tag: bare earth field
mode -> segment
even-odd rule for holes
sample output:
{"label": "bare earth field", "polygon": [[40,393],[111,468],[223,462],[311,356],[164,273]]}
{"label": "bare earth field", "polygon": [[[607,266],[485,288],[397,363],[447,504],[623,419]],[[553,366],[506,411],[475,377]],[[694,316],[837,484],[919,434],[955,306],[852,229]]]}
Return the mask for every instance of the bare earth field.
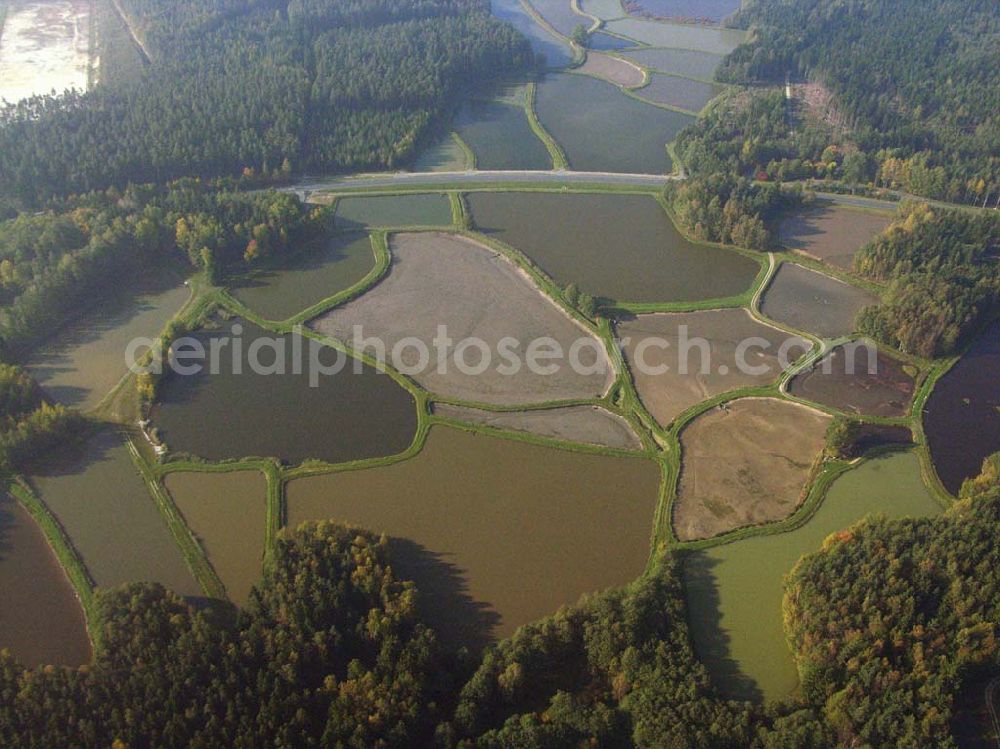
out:
{"label": "bare earth field", "polygon": [[[687,409],[711,397],[743,387],[762,386],[776,382],[782,370],[778,355],[782,344],[788,341],[787,356],[792,364],[813,345],[807,341],[756,321],[743,308],[694,312],[641,315],[618,326],[617,331],[639,395],[648,410],[660,424],[666,426]],[[737,350],[745,340],[749,344],[740,356],[747,366],[737,367]],[[702,353],[703,349],[709,354],[706,360]],[[686,374],[682,368],[682,363],[686,363]],[[663,365],[670,369],[661,372]],[[665,349],[661,341],[670,345]]]}
{"label": "bare earth field", "polygon": [[781,265],[762,299],[761,311],[771,319],[817,336],[832,339],[844,336],[855,330],[855,319],[862,308],[878,301],[873,294],[831,277],[794,264],[785,263]]}
{"label": "bare earth field", "polygon": [[907,414],[913,397],[915,384],[900,362],[871,347],[875,366],[870,369],[868,347],[858,347],[852,352],[840,346],[815,366],[795,377],[790,384],[790,392],[797,397],[863,415],[887,417],[901,417]]}
{"label": "bare earth field", "polygon": [[641,450],[641,442],[626,420],[602,408],[595,406],[581,406],[531,411],[509,412],[492,412],[444,404],[434,405],[434,415],[470,423],[521,432],[568,441],[628,450]]}
{"label": "bare earth field", "polygon": [[[383,360],[397,350],[403,370],[429,391],[445,397],[499,405],[517,405],[557,400],[600,397],[614,380],[613,368],[599,339],[577,323],[533,284],[529,276],[503,255],[465,237],[438,233],[403,233],[390,237],[392,264],[388,275],[374,288],[361,297],[314,320],[309,326],[323,334],[350,344],[359,325],[364,337],[384,341],[385,353],[380,356],[374,347],[366,347],[366,352]],[[581,372],[574,371],[566,358],[541,363],[559,368],[548,374],[527,367],[529,343],[543,337],[552,339],[567,353],[576,342]],[[509,348],[522,364],[518,372],[506,373],[497,370],[506,363],[497,350],[502,339],[509,337],[518,341]],[[453,342],[445,367],[440,367],[434,340],[443,324]],[[460,359],[468,366],[456,367],[454,355],[462,341],[475,337],[489,346],[491,359],[483,372],[484,352],[479,346],[466,347]],[[431,362],[423,367],[417,345],[397,346],[404,339],[416,337],[431,353]]]}
{"label": "bare earth field", "polygon": [[645,79],[642,69],[624,60],[608,55],[592,51],[588,51],[586,62],[576,70],[578,72],[598,77],[625,88],[634,88],[640,86]]}
{"label": "bare earth field", "polygon": [[686,541],[708,538],[742,527],[781,520],[792,514],[800,502],[811,467],[825,445],[825,434],[832,417],[811,409],[775,399],[754,398],[735,401],[699,416],[681,433],[682,469],[673,514],[674,528],[679,540]]}
{"label": "bare earth field", "polygon": [[788,218],[781,223],[779,229],[779,241],[787,248],[800,251],[823,262],[848,271],[852,269],[854,254],[888,226],[892,220],[891,214],[878,214],[846,208],[823,202],[806,211]]}
{"label": "bare earth field", "polygon": [[29,0],[13,0],[9,4],[0,42],[0,100],[5,99],[12,103],[31,96],[48,94],[53,90],[60,94],[69,89],[86,90],[88,86],[90,6],[89,0],[51,0],[47,2],[33,2]]}

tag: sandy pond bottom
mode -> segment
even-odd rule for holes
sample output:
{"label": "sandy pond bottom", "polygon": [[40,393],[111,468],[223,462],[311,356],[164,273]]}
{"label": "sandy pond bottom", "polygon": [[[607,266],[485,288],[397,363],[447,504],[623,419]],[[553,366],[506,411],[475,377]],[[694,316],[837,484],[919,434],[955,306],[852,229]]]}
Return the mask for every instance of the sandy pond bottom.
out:
{"label": "sandy pond bottom", "polygon": [[660,302],[693,301],[738,295],[750,288],[761,266],[755,261],[735,252],[690,243],[679,233],[657,200],[650,195],[528,193],[499,193],[485,192],[466,195],[476,230],[500,240],[526,254],[561,286],[575,282],[584,292],[625,302]]}
{"label": "sandy pond bottom", "polygon": [[883,513],[891,517],[930,516],[942,511],[921,481],[918,460],[913,453],[897,453],[868,461],[834,481],[815,516],[796,531],[744,540],[702,552],[692,553],[684,562],[692,634],[697,653],[708,666],[716,686],[728,697],[740,699],[779,699],[787,696],[799,685],[796,669],[784,636],[781,610],[784,575],[790,572],[800,556],[819,551],[827,535],[842,530],[871,513]]}
{"label": "sandy pond bottom", "polygon": [[808,408],[773,398],[746,398],[715,408],[698,417],[681,432],[682,467],[673,513],[673,523],[678,538],[685,541],[709,538],[741,527],[782,520],[792,514],[801,502],[811,467],[822,451],[831,417]]}
{"label": "sandy pond bottom", "polygon": [[90,23],[91,3],[87,0],[50,0],[46,3],[27,0],[12,0],[7,3],[7,12],[0,39],[0,99],[14,102],[31,96],[48,94],[53,90],[60,94],[69,89],[86,90],[88,83]]}
{"label": "sandy pond bottom", "polygon": [[113,430],[105,430],[80,447],[68,447],[31,474],[31,481],[40,496],[61,523],[98,586],[107,588],[130,582],[158,582],[181,595],[200,596],[202,592],[185,563],[165,522],[132,461],[121,435]]}
{"label": "sandy pond bottom", "polygon": [[844,270],[852,270],[855,252],[887,228],[893,218],[891,214],[874,213],[846,208],[825,201],[821,201],[809,209],[788,218],[781,222],[779,229],[779,238],[782,244],[790,249],[802,251],[817,259]]}
{"label": "sandy pond bottom", "polygon": [[574,603],[581,594],[627,583],[641,574],[646,564],[661,472],[654,462],[642,459],[604,457],[542,447],[437,426],[432,428],[423,451],[411,460],[388,467],[293,480],[286,488],[289,526],[294,527],[307,520],[328,518],[386,533],[392,538],[397,573],[418,583],[421,609],[446,640],[477,646],[512,633],[516,627],[555,611],[561,605]]}
{"label": "sandy pond bottom", "polygon": [[[770,385],[779,378],[783,367],[778,353],[784,348],[787,360],[793,362],[812,348],[812,343],[756,321],[744,308],[694,312],[641,315],[622,322],[616,328],[639,395],[649,412],[661,425],[666,426],[687,409],[710,398],[740,388]],[[743,350],[741,346],[752,338],[758,343]]]}
{"label": "sandy pond bottom", "polygon": [[821,337],[833,339],[847,335],[856,329],[855,319],[862,308],[878,301],[873,294],[828,276],[795,264],[783,263],[762,297],[761,311],[773,320]]}
{"label": "sandy pond bottom", "polygon": [[236,604],[242,606],[248,601],[251,588],[260,580],[265,541],[266,481],[263,475],[254,471],[236,471],[221,473],[172,473],[166,477],[165,484],[186,523],[201,544],[212,566],[226,588],[227,595]]}
{"label": "sandy pond bottom", "polygon": [[82,609],[68,580],[42,532],[28,513],[11,497],[0,495],[0,637],[0,649],[8,649],[19,662],[29,667],[48,664],[72,666],[82,665],[90,660],[91,650]]}
{"label": "sandy pond bottom", "polygon": [[[359,325],[365,337],[383,342],[383,353],[372,347],[367,352],[384,359],[398,352],[397,364],[431,392],[448,398],[501,405],[526,404],[601,396],[613,380],[612,367],[601,340],[574,321],[529,280],[528,275],[502,254],[462,236],[432,233],[395,234],[389,239],[393,263],[387,276],[377,286],[359,298],[317,318],[310,325],[325,336],[351,342]],[[569,355],[553,365],[559,369],[553,374],[529,366],[527,353],[530,343],[545,336],[555,340],[567,354],[576,346],[583,369],[572,368]],[[509,350],[522,362],[518,371],[504,373],[499,344],[505,337],[521,342]],[[440,367],[434,342],[444,324],[453,351]],[[467,347],[461,357],[464,367],[454,362],[459,343],[476,338],[490,347],[486,355],[479,347]],[[424,362],[416,346],[400,344],[415,337],[424,345],[427,356]]]}
{"label": "sandy pond bottom", "polygon": [[513,412],[493,412],[476,409],[441,404],[434,407],[434,414],[448,419],[568,441],[601,446],[624,450],[639,450],[643,445],[630,425],[625,419],[597,406],[575,406],[563,408]]}

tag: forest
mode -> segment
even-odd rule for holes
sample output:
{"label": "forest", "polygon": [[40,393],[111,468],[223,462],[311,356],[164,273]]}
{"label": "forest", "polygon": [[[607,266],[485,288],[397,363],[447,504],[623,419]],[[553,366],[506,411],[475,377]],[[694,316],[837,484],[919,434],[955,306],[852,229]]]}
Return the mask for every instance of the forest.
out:
{"label": "forest", "polygon": [[978,327],[994,317],[1000,303],[1000,272],[996,260],[1000,244],[1000,215],[991,211],[976,213],[955,209],[938,208],[920,203],[903,204],[896,219],[884,232],[855,255],[855,270],[862,276],[888,284],[888,290],[881,304],[862,310],[857,323],[860,331],[909,353],[931,358],[955,354]]}
{"label": "forest", "polygon": [[1000,15],[993,0],[856,0],[847,4],[838,0],[754,0],[737,15],[735,25],[756,30],[753,40],[732,52],[716,75],[724,82],[747,84],[766,82],[784,84],[787,75],[820,83],[834,95],[838,109],[851,132],[851,139],[870,162],[870,177],[881,185],[930,198],[992,206],[1000,197],[1000,88],[996,80],[996,61],[1000,56]]}
{"label": "forest", "polygon": [[0,742],[26,747],[269,746],[562,748],[579,746],[798,749],[844,746],[953,746],[950,729],[956,695],[969,678],[999,666],[996,644],[1000,502],[995,456],[953,509],[936,519],[889,521],[875,516],[829,538],[821,550],[798,563],[786,586],[785,621],[803,680],[802,696],[760,707],[719,698],[691,646],[680,573],[683,558],[661,552],[652,571],[627,587],[592,596],[524,628],[480,657],[439,640],[419,616],[420,591],[394,574],[387,538],[325,521],[282,532],[271,564],[242,612],[213,601],[195,608],[158,585],[136,584],[98,593],[95,661],[84,669],[23,669],[7,655],[0,655]]}
{"label": "forest", "polygon": [[0,355],[9,361],[52,331],[83,300],[110,293],[117,277],[171,268],[205,269],[212,281],[225,272],[263,261],[267,256],[310,242],[331,228],[328,208],[305,206],[293,195],[272,191],[244,192],[229,182],[209,183],[194,179],[183,179],[163,186],[133,185],[121,191],[114,188],[58,201],[49,212],[21,215],[0,224]]}
{"label": "forest", "polygon": [[461,90],[477,81],[534,64],[528,42],[509,25],[491,17],[487,0],[251,0],[175,0],[169,3],[123,0],[123,8],[152,59],[141,76],[108,75],[105,82],[86,93],[35,97],[0,109],[0,206],[35,208],[51,197],[147,182],[161,183],[182,177],[254,176],[259,180],[282,180],[293,172],[393,167],[405,162],[431,127],[449,114]]}

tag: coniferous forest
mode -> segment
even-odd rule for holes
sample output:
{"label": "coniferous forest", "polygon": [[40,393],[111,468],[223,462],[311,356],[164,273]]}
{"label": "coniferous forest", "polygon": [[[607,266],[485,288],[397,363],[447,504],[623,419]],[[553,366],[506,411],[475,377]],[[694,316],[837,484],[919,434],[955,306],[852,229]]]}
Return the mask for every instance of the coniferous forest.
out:
{"label": "coniferous forest", "polygon": [[132,182],[162,182],[183,176],[236,176],[281,177],[293,171],[363,169],[403,164],[432,123],[447,113],[458,92],[473,82],[532,64],[531,47],[513,28],[491,17],[486,0],[359,0],[350,3],[331,0],[189,0],[168,3],[145,0],[122,0],[122,7],[150,62],[141,76],[114,76],[87,93],[62,96],[37,96],[6,107],[0,114],[0,195],[8,205],[32,207],[50,196],[84,192]]}

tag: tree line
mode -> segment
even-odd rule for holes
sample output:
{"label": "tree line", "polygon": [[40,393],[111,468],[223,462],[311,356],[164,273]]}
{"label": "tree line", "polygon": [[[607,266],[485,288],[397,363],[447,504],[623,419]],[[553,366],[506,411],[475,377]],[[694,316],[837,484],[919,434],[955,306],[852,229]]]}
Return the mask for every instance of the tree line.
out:
{"label": "tree line", "polygon": [[7,209],[42,205],[50,197],[146,182],[160,183],[186,176],[237,176],[249,170],[260,179],[285,179],[291,172],[393,167],[405,162],[433,122],[447,115],[460,91],[478,81],[533,64],[529,43],[508,24],[491,18],[486,0],[254,0],[248,3],[231,0],[123,0],[124,11],[154,60],[141,75],[108,75],[91,92],[32,98],[0,109],[0,194]]}
{"label": "tree line", "polygon": [[716,73],[721,81],[740,84],[783,83],[788,75],[820,82],[834,95],[836,106],[863,158],[853,176],[925,197],[981,205],[1000,205],[1000,90],[996,75],[996,60],[1000,55],[1000,20],[994,0],[856,0],[847,5],[837,0],[802,0],[792,3],[775,0],[758,0],[743,7],[735,23],[755,30],[751,41],[734,50]]}

